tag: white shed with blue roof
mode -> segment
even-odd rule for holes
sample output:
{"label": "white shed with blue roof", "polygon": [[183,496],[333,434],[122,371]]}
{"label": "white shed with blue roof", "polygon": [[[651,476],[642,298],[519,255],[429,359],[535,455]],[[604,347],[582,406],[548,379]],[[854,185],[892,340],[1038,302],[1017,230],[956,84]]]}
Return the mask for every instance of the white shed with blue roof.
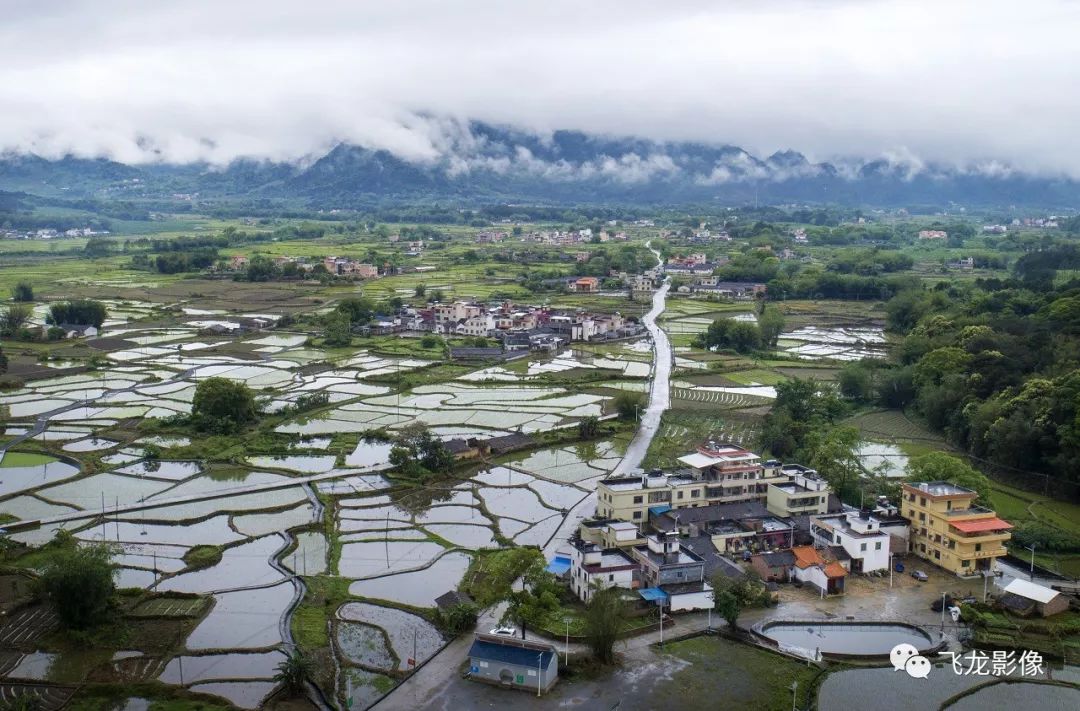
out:
{"label": "white shed with blue roof", "polygon": [[527,641],[510,636],[477,634],[469,653],[469,678],[489,683],[541,693],[551,688],[558,680],[558,656],[555,647],[550,644]]}

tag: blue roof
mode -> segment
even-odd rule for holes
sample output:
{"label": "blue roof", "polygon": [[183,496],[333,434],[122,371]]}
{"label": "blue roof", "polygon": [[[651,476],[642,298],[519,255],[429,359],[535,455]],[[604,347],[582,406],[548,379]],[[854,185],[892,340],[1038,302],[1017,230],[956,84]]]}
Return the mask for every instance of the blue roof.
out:
{"label": "blue roof", "polygon": [[668,595],[661,588],[645,588],[638,590],[639,595],[644,599],[651,602],[659,602],[668,603]]}
{"label": "blue roof", "polygon": [[551,572],[557,576],[565,573],[571,568],[571,562],[570,558],[562,556],[555,556],[548,564],[545,569],[547,572]]}
{"label": "blue roof", "polygon": [[664,505],[653,506],[648,509],[650,516],[657,517],[662,515],[673,508],[669,505]]}
{"label": "blue roof", "polygon": [[543,656],[540,665],[546,668],[551,661],[555,650],[549,650],[541,652],[508,644],[501,644],[478,639],[474,641],[469,653],[469,658],[500,662],[519,666],[534,667],[538,666],[538,657]]}

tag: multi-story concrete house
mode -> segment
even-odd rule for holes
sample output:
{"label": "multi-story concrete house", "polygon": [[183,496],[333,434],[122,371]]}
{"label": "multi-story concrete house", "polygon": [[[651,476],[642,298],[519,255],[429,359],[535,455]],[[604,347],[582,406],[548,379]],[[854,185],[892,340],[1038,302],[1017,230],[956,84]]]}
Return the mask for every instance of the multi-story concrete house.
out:
{"label": "multi-story concrete house", "polygon": [[856,573],[866,573],[888,569],[890,564],[890,535],[881,529],[880,520],[868,511],[857,511],[830,515],[811,517],[811,533],[818,546],[841,546],[850,557],[850,571]]}
{"label": "multi-story concrete house", "polygon": [[575,539],[571,549],[570,588],[582,601],[588,603],[595,590],[612,587],[635,589],[638,585],[637,574],[641,566],[623,550],[615,547],[607,548],[582,539]]}
{"label": "multi-story concrete house", "polygon": [[803,515],[821,515],[828,512],[828,500],[831,492],[827,481],[814,470],[798,465],[786,465],[780,469],[784,476],[783,480],[770,482],[767,489],[766,504],[769,511],[777,516],[785,517]]}
{"label": "multi-story concrete house", "polygon": [[646,536],[646,543],[631,549],[634,559],[641,564],[641,587],[662,592],[646,598],[658,600],[672,611],[710,609],[713,605],[712,587],[705,579],[704,559],[692,551],[681,546],[677,532]]}
{"label": "multi-story concrete house", "polygon": [[978,492],[944,481],[917,483],[904,483],[902,493],[902,514],[911,521],[910,549],[913,553],[960,576],[975,576],[994,569],[994,560],[1006,554],[1005,542],[1010,539],[1011,524],[997,516],[994,511],[974,504]]}

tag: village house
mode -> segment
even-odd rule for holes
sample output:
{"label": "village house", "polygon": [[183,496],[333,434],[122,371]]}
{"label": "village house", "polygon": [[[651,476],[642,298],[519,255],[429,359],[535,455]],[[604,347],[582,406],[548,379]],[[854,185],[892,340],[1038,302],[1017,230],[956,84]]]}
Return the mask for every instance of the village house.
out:
{"label": "village house", "polygon": [[941,230],[923,230],[918,232],[918,239],[923,240],[944,240],[948,238],[948,232]]}
{"label": "village house", "polygon": [[849,560],[848,570],[854,573],[868,573],[888,570],[890,565],[890,539],[889,534],[881,530],[880,521],[867,510],[830,515],[811,517],[811,532],[817,545],[822,546],[839,546],[845,551]]}
{"label": "village house", "polygon": [[637,575],[641,566],[621,548],[603,548],[598,544],[575,538],[572,542],[570,574],[570,588],[583,602],[588,603],[596,590],[613,587],[618,587],[630,590],[638,587]]}
{"label": "village house", "polygon": [[1011,524],[999,518],[994,511],[974,504],[978,492],[944,481],[905,483],[902,487],[902,504],[904,516],[911,522],[910,550],[915,554],[959,576],[972,576],[993,570],[996,559],[1007,554],[1004,543],[1010,539]]}
{"label": "village house", "polygon": [[792,572],[794,580],[812,586],[826,595],[839,595],[844,594],[847,571],[839,562],[825,557],[822,552],[812,546],[797,546],[790,550],[795,558],[795,564]]}
{"label": "village house", "polygon": [[705,580],[704,562],[701,556],[681,546],[677,532],[646,536],[646,543],[630,549],[634,558],[641,566],[641,594],[644,599],[659,602],[673,612],[709,609],[713,606],[712,586]]}
{"label": "village house", "polygon": [[761,283],[720,281],[706,277],[691,287],[691,292],[718,296],[735,300],[750,300],[766,294],[766,285]]}
{"label": "village house", "polygon": [[820,515],[828,512],[830,489],[827,481],[814,470],[795,464],[789,464],[780,469],[786,480],[770,482],[766,494],[766,504],[769,511],[776,516],[787,517],[803,514]]}
{"label": "village house", "polygon": [[754,571],[760,576],[763,581],[785,583],[793,579],[795,564],[795,556],[791,549],[776,551],[769,551],[755,554],[751,557],[750,564]]}

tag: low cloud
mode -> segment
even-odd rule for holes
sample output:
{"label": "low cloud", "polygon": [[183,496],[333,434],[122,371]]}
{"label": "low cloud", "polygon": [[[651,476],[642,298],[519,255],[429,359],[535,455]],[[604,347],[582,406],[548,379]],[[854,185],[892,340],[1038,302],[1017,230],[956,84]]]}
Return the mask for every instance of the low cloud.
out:
{"label": "low cloud", "polygon": [[[586,172],[629,183],[665,178],[682,170],[664,150],[636,150],[595,160],[541,159],[525,146],[495,156],[467,126],[471,118],[547,135],[555,129],[576,129],[599,135],[738,145],[761,157],[789,147],[808,155],[809,165],[768,167],[770,176],[795,176],[841,156],[882,157],[911,176],[936,163],[999,176],[1019,171],[1080,176],[1080,93],[1074,90],[1080,58],[1080,4],[1066,0],[955,0],[768,0],[752,3],[545,0],[540,2],[414,0],[390,3],[358,3],[341,0],[150,3],[132,0],[6,0],[0,38],[6,54],[0,69],[0,150],[110,157],[127,162],[228,162],[239,157],[308,161],[341,141],[385,150],[414,162],[445,165],[450,173],[526,168],[571,179]],[[762,166],[721,161],[695,178],[711,184],[752,177]]]}

